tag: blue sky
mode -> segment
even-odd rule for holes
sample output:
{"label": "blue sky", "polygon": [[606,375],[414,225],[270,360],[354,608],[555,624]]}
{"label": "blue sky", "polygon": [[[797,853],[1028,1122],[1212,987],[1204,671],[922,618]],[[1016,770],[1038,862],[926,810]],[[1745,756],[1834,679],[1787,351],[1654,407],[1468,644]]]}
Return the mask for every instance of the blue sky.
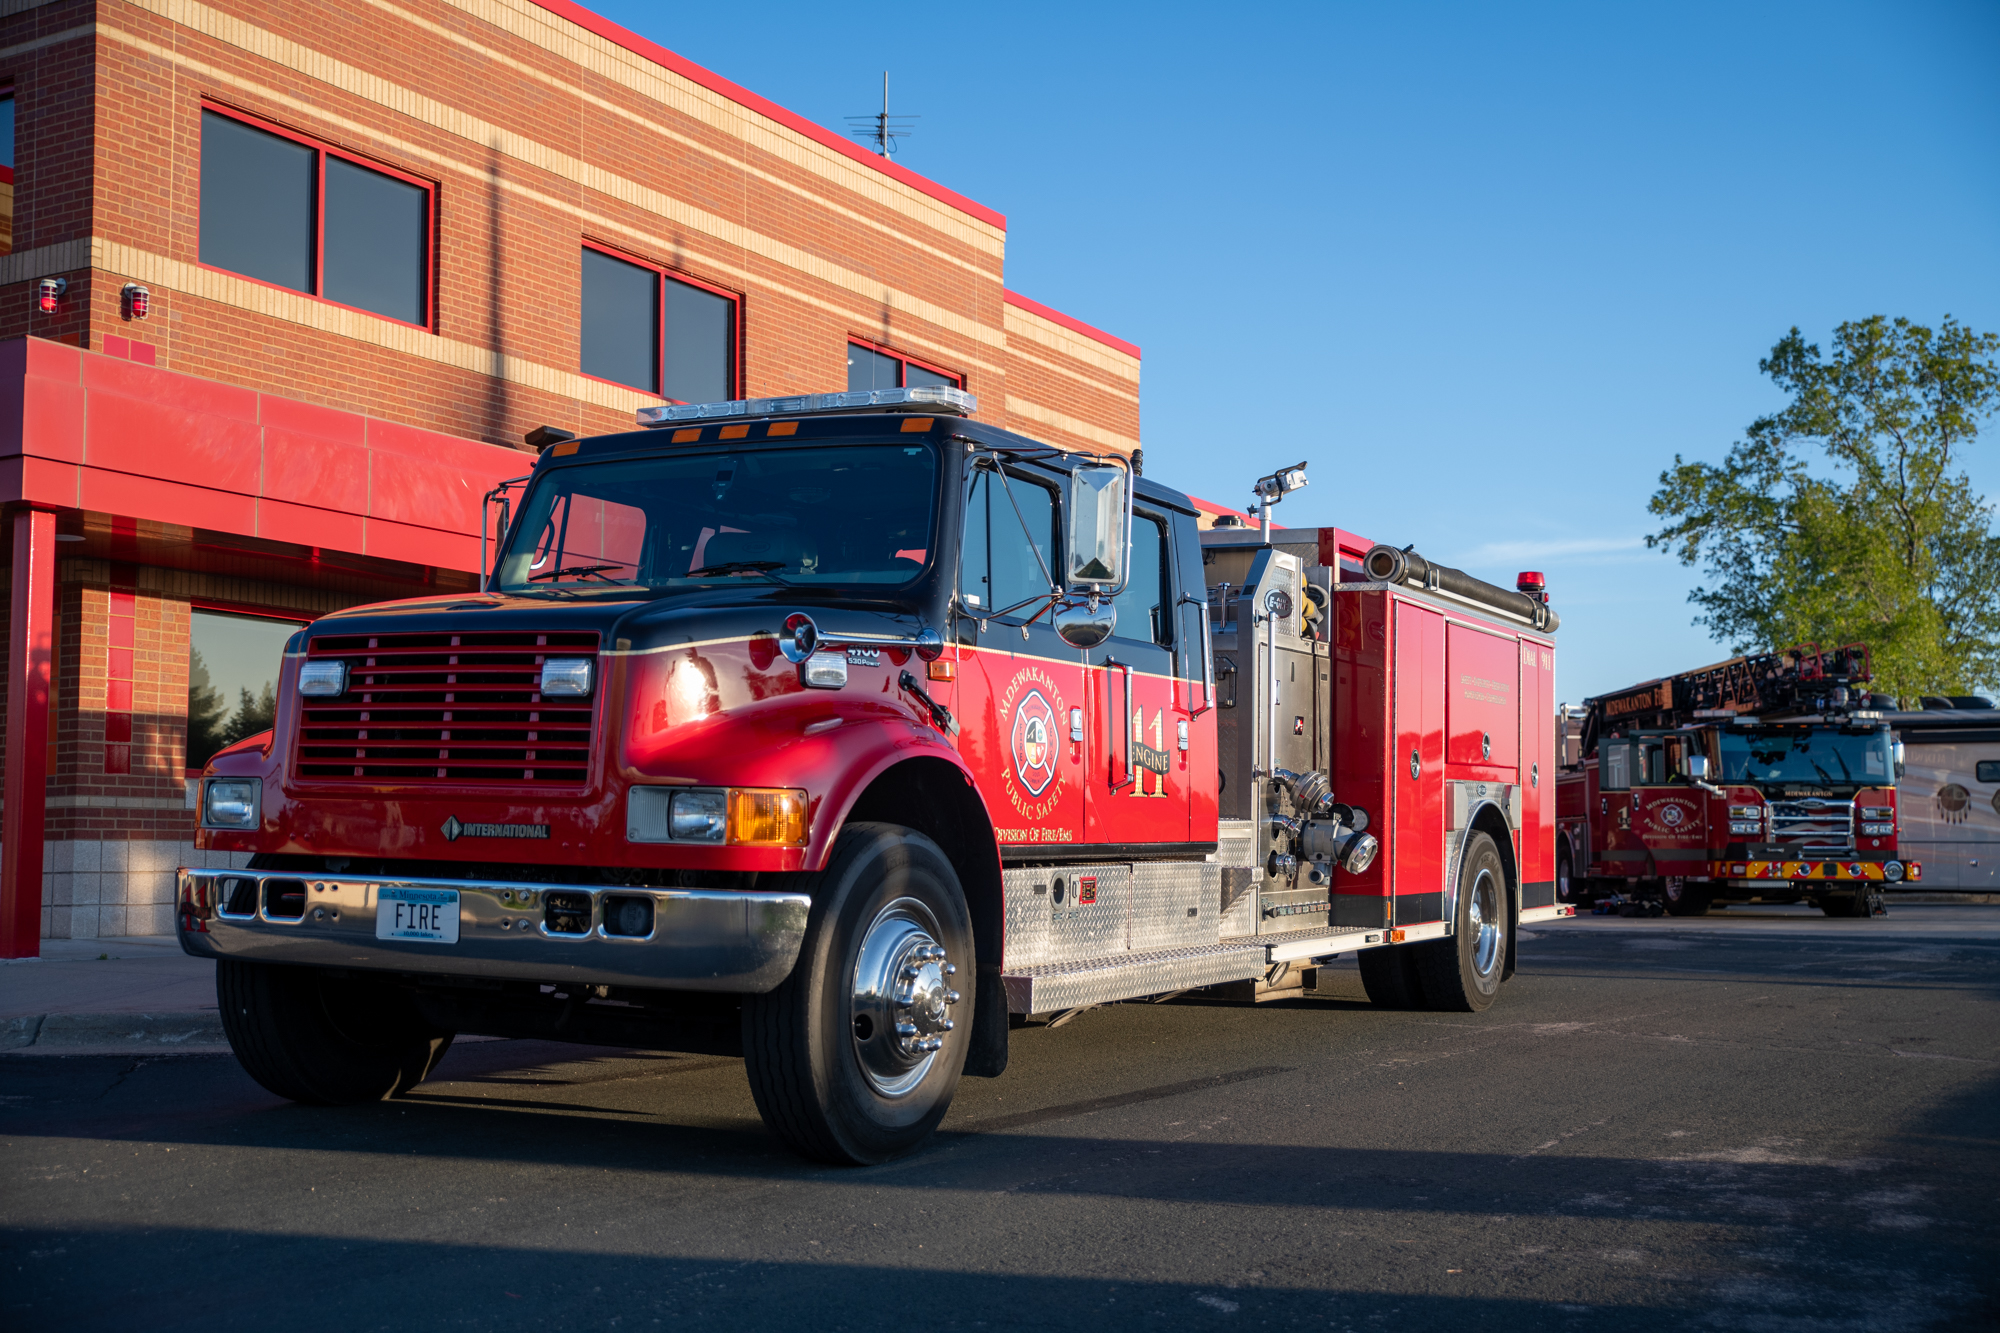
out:
{"label": "blue sky", "polygon": [[[597,11],[825,126],[876,109],[887,69],[893,110],[922,113],[898,161],[1009,216],[1009,287],[1141,345],[1147,473],[1207,498],[1241,505],[1255,473],[1308,457],[1314,483],[1276,511],[1290,524],[1335,523],[1508,585],[1519,568],[1543,569],[1563,618],[1558,692],[1568,700],[1722,657],[1684,601],[1698,574],[1644,548],[1647,499],[1675,452],[1718,461],[1749,420],[1781,403],[1755,363],[1792,324],[1823,344],[1835,322],[1877,313],[2000,327],[2000,3],[1565,5],[1169,5],[844,6],[761,3],[675,7],[620,1]],[[2000,422],[1971,467],[1987,493],[2000,494]]]}

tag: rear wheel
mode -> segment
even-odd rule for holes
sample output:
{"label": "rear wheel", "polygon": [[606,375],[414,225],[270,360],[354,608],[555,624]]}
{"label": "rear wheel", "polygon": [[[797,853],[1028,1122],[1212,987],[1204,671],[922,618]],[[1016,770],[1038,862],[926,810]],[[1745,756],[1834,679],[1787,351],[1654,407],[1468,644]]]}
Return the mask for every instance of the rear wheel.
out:
{"label": "rear wheel", "polygon": [[410,1089],[431,1073],[450,1046],[454,1035],[426,1026],[407,996],[386,985],[326,977],[308,968],[221,959],[217,963],[217,991],[221,1020],[233,1051],[247,1072],[266,1089],[290,1100],[313,1105],[347,1105],[375,1101]]}
{"label": "rear wheel", "polygon": [[1574,879],[1571,853],[1566,843],[1558,848],[1556,879],[1556,891],[1557,901],[1562,904],[1580,905],[1585,897],[1580,884]]}
{"label": "rear wheel", "polygon": [[825,870],[808,878],[812,907],[804,942],[792,973],[769,994],[747,997],[743,1007],[743,1043],[753,1097],[770,1131],[803,1156],[836,1164],[873,1164],[911,1151],[930,1135],[951,1103],[970,1046],[972,1003],[955,988],[977,975],[969,914],[957,876],[941,849],[930,838],[901,826],[856,822],[843,831]]}
{"label": "rear wheel", "polygon": [[1489,834],[1475,833],[1468,838],[1461,859],[1452,937],[1425,942],[1419,955],[1420,984],[1429,1009],[1478,1013],[1491,1006],[1498,995],[1507,958],[1510,921],[1509,892],[1504,864]]}
{"label": "rear wheel", "polygon": [[1666,911],[1670,915],[1685,917],[1705,915],[1712,907],[1712,896],[1703,886],[1691,884],[1679,877],[1668,877],[1664,882],[1663,899]]}

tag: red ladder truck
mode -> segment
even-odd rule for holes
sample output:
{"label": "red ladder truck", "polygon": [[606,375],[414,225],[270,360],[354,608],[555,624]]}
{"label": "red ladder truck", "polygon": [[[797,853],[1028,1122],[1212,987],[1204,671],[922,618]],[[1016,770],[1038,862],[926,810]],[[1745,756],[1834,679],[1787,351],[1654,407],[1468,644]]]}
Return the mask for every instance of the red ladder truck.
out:
{"label": "red ladder truck", "polygon": [[[546,442],[530,476],[497,494],[499,539],[483,592],[353,608],[320,618],[287,646],[274,729],[216,755],[200,782],[200,846],[251,855],[246,869],[180,871],[177,930],[188,953],[216,958],[223,1025],[248,1072],[278,1095],[318,1104],[376,1099],[424,1078],[458,1033],[741,1055],[766,1124],[800,1153],[835,1162],[877,1162],[918,1145],[943,1116],[961,1074],[999,1076],[1013,1026],[1116,1001],[1216,986],[1251,996],[1357,950],[1370,995],[1385,1004],[1481,1011],[1512,970],[1517,926],[1555,917],[1550,701],[1556,616],[1543,600],[1323,529],[1201,532],[1190,499],[1111,458],[1069,452],[973,421],[969,394],[929,387],[644,409],[637,432]],[[1265,478],[1268,504],[1305,481],[1301,467]]]}
{"label": "red ladder truck", "polygon": [[1833,917],[1881,915],[1883,890],[1919,881],[1923,867],[1900,856],[1896,782],[1902,767],[1902,748],[1862,687],[1871,677],[1867,648],[1857,643],[1823,652],[1813,643],[1774,653],[1740,657],[1587,700],[1573,754],[1558,779],[1558,899],[1575,905],[1615,893],[1646,909],[1698,916],[1720,901],[1811,902]]}

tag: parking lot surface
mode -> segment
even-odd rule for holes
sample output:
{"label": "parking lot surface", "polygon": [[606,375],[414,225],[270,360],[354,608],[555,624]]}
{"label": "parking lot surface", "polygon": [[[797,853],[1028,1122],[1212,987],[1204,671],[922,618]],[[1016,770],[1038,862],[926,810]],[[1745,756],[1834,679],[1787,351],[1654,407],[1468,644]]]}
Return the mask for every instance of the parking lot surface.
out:
{"label": "parking lot surface", "polygon": [[1696,920],[1595,918],[1533,929],[1499,1005],[1482,1015],[1381,1012],[1366,1004],[1352,967],[1323,971],[1321,995],[1252,1006],[1197,1001],[1113,1006],[1014,1034],[1012,1069],[1000,1080],[969,1080],[928,1150],[878,1169],[828,1169],[794,1160],[763,1134],[738,1062],[498,1041],[460,1043],[434,1079],[404,1099],[340,1111],[292,1106],[263,1093],[226,1055],[0,1056],[0,1322],[11,1329],[734,1328],[1388,1328],[1909,1330],[1999,1327],[2000,908],[1899,905],[1882,921],[1832,921],[1806,910],[1733,909]]}

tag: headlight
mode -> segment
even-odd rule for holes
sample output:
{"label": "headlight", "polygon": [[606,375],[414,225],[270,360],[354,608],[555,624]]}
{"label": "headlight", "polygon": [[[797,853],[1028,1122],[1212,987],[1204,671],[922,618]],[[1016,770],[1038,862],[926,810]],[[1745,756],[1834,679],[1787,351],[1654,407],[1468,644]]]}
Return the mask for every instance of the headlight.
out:
{"label": "headlight", "polygon": [[543,697],[586,697],[592,692],[593,664],[592,659],[548,659],[542,666],[539,688]]}
{"label": "headlight", "polygon": [[1864,836],[1888,836],[1893,835],[1895,828],[1893,822],[1876,823],[1872,822],[1864,822],[1861,826],[1861,831]]}
{"label": "headlight", "polygon": [[675,841],[724,842],[727,818],[727,795],[724,791],[706,790],[702,791],[682,791],[674,793],[669,822],[670,835]]}
{"label": "headlight", "polygon": [[1884,863],[1883,868],[1884,879],[1893,882],[1902,880],[1905,874],[1905,866],[1899,861],[1891,860]]}
{"label": "headlight", "polygon": [[1730,833],[1734,835],[1756,835],[1763,831],[1762,821],[1732,821],[1729,826]]}
{"label": "headlight", "polygon": [[307,662],[301,666],[298,682],[298,691],[303,697],[337,697],[345,692],[348,670],[346,661],[336,659]]}
{"label": "headlight", "polygon": [[209,828],[236,829],[252,829],[258,826],[261,803],[261,779],[219,779],[206,780],[203,791],[202,826]]}
{"label": "headlight", "polygon": [[1874,807],[1861,807],[1858,812],[1861,819],[1876,821],[1890,821],[1894,819],[1894,811],[1893,807],[1876,806]]}
{"label": "headlight", "polygon": [[1734,821],[1762,820],[1764,807],[1756,805],[1731,805],[1729,809],[1729,818]]}

